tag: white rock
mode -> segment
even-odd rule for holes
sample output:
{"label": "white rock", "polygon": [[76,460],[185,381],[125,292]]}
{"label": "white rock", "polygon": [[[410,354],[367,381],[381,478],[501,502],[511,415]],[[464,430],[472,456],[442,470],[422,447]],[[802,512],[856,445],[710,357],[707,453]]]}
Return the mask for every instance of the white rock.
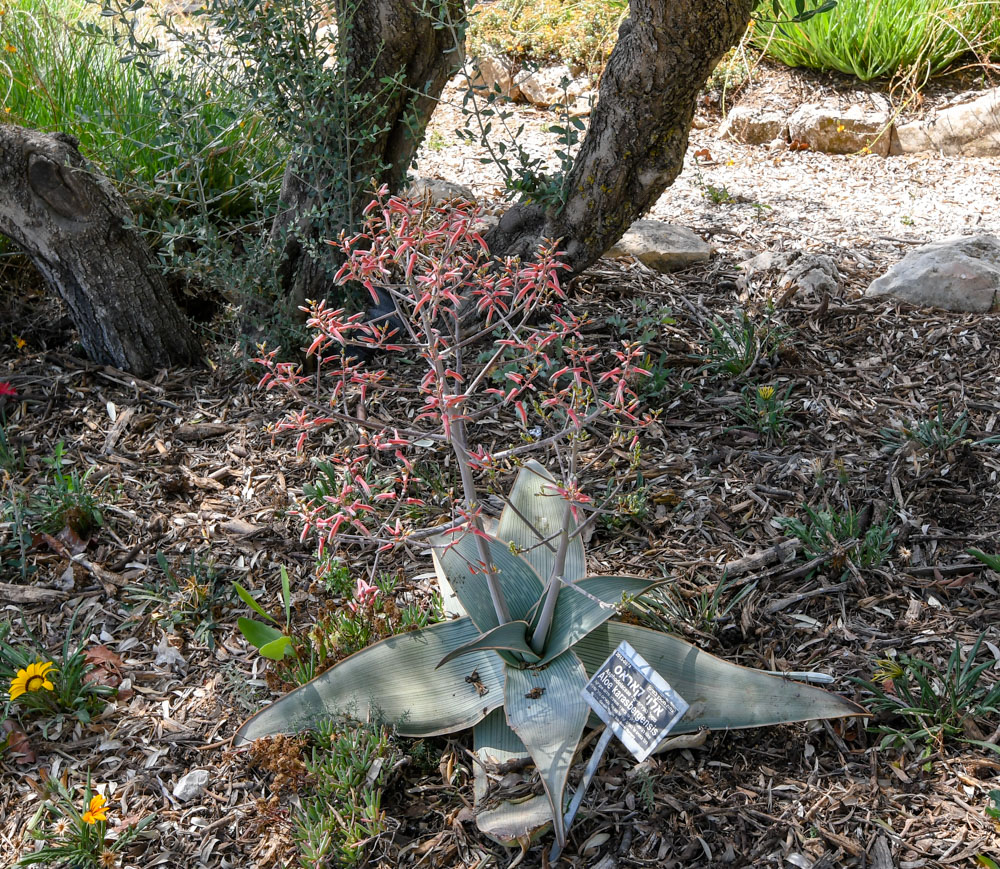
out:
{"label": "white rock", "polygon": [[409,185],[406,192],[407,197],[413,199],[429,199],[432,204],[437,205],[456,199],[463,199],[469,201],[474,201],[475,197],[473,192],[466,186],[445,180],[417,177]]}
{"label": "white rock", "polygon": [[743,289],[752,286],[767,284],[781,291],[788,291],[821,297],[829,294],[838,295],[841,288],[841,276],[834,261],[827,255],[815,255],[798,251],[766,251],[740,264],[742,272],[737,284]]}
{"label": "white rock", "polygon": [[806,104],[799,107],[788,119],[789,139],[807,144],[811,150],[836,154],[852,154],[866,151],[883,156],[888,156],[890,145],[889,116],[887,112],[878,111],[866,112],[857,104],[845,111],[839,109],[813,104]]}
{"label": "white rock", "polygon": [[157,666],[164,666],[171,669],[176,669],[183,670],[187,665],[186,660],[182,654],[170,644],[167,635],[164,634],[154,648],[155,654],[154,664]]}
{"label": "white rock", "polygon": [[209,770],[196,769],[181,777],[175,785],[172,792],[175,799],[181,802],[187,802],[198,797],[207,786],[210,775]]}
{"label": "white rock", "polygon": [[520,89],[514,81],[513,69],[506,59],[494,56],[486,56],[475,59],[472,81],[473,88],[485,90],[489,93],[496,93],[508,99],[516,100],[521,97]]}
{"label": "white rock", "polygon": [[896,128],[892,144],[892,153],[913,153],[930,151],[946,155],[977,156],[1000,156],[1000,88],[994,88],[973,101],[957,105],[941,111],[931,118],[902,125]]}
{"label": "white rock", "polygon": [[617,257],[633,256],[652,269],[662,272],[668,272],[709,260],[712,252],[712,247],[688,228],[667,223],[662,220],[637,220],[623,236],[605,255],[612,258]]}
{"label": "white rock", "polygon": [[788,120],[782,112],[775,110],[761,110],[750,107],[738,106],[730,111],[718,130],[718,138],[728,138],[752,145],[765,145],[777,139],[784,141],[788,138]]}
{"label": "white rock", "polygon": [[[522,74],[515,79],[515,83],[519,89],[522,98],[535,105],[543,107],[562,104],[573,105],[590,89],[587,79],[573,77],[570,69],[564,65],[560,65]],[[562,85],[564,78],[567,82],[566,87]]]}
{"label": "white rock", "polygon": [[919,306],[935,307],[953,311],[984,312],[1000,308],[1000,238],[984,234],[979,236],[958,238],[927,245],[910,252],[884,275],[873,282],[865,294],[870,297],[891,296]]}

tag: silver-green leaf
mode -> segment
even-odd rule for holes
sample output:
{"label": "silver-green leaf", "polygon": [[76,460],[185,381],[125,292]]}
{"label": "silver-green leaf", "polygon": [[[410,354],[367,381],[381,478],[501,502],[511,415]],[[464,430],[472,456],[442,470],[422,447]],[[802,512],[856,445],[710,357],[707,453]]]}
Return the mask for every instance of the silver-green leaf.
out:
{"label": "silver-green leaf", "polygon": [[561,588],[555,607],[552,623],[541,663],[546,663],[571,648],[581,639],[617,613],[616,606],[622,602],[623,594],[634,598],[663,581],[629,576],[585,577],[573,585]]}
{"label": "silver-green leaf", "polygon": [[[500,779],[502,765],[530,757],[528,750],[507,723],[503,708],[493,711],[473,728],[474,752],[480,763],[474,764],[474,795],[477,825],[482,832],[504,846],[520,845],[524,848],[552,826],[552,814],[548,799],[545,795],[534,795],[514,801],[506,800],[491,793],[491,784]],[[533,773],[527,772],[523,777],[529,779]]]}
{"label": "silver-green leaf", "polygon": [[533,653],[526,637],[528,623],[524,621],[512,621],[499,626],[483,634],[471,641],[448,653],[442,660],[438,666],[442,666],[450,661],[474,651],[493,650],[500,650],[516,652],[524,656],[524,660],[533,663],[538,661],[538,656]]}
{"label": "silver-green leaf", "polygon": [[506,668],[505,707],[508,723],[528,750],[538,770],[551,807],[555,837],[561,847],[565,844],[565,827],[563,821],[563,795],[568,774],[588,716],[589,708],[580,694],[588,678],[583,665],[573,652],[566,652],[538,670]]}
{"label": "silver-green leaf", "polygon": [[841,696],[795,681],[737,665],[705,652],[677,637],[635,625],[608,621],[576,644],[574,650],[591,675],[623,640],[627,640],[635,649],[690,705],[689,711],[673,730],[672,736],[701,729],[728,730],[868,714],[863,708]]}
{"label": "silver-green leaf", "polygon": [[[468,530],[435,538],[433,542],[437,556],[451,586],[465,610],[482,633],[492,629],[499,624],[482,567],[476,535]],[[509,547],[492,537],[485,538],[498,580],[512,618],[523,620],[542,594],[542,581],[528,562],[511,552]]]}
{"label": "silver-green leaf", "polygon": [[[556,491],[556,482],[550,473],[535,460],[529,460],[521,468],[502,512],[495,536],[503,543],[512,544],[525,560],[529,562],[543,582],[548,580],[552,571],[559,542],[559,534],[566,516],[566,502]],[[584,576],[586,571],[584,546],[580,535],[570,539],[562,574],[563,581],[574,582]],[[576,529],[576,522],[570,516],[567,528],[571,535]]]}
{"label": "silver-green leaf", "polygon": [[503,663],[493,652],[473,652],[461,659],[437,668],[444,655],[478,637],[480,633],[470,619],[459,619],[387,638],[347,658],[314,679],[282,697],[243,724],[233,740],[236,747],[261,737],[281,733],[294,733],[314,726],[322,719],[344,714],[361,720],[382,720],[395,725],[403,736],[433,736],[469,728],[503,703]]}

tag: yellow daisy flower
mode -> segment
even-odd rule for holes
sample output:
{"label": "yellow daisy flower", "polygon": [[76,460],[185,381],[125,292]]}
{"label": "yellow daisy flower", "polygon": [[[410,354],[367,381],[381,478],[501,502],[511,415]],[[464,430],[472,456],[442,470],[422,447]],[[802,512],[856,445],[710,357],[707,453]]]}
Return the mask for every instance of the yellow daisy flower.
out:
{"label": "yellow daisy flower", "polygon": [[759,386],[757,389],[757,393],[759,398],[764,401],[769,401],[775,396],[775,390],[773,386]]}
{"label": "yellow daisy flower", "polygon": [[105,799],[101,794],[96,794],[90,799],[88,810],[83,813],[81,817],[84,822],[88,824],[93,825],[100,821],[107,821],[107,814],[108,810]]}
{"label": "yellow daisy flower", "polygon": [[54,667],[53,662],[44,662],[39,661],[29,665],[26,669],[19,670],[11,682],[9,693],[10,699],[14,700],[26,693],[42,690],[54,690],[54,686],[47,676]]}

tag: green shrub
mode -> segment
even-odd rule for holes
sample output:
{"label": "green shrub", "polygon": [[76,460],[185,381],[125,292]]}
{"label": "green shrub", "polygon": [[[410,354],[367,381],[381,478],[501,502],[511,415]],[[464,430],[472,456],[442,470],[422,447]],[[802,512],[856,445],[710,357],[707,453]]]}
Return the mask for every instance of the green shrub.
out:
{"label": "green shrub", "polygon": [[[773,58],[789,65],[844,72],[866,81],[880,77],[905,76],[918,83],[947,67],[963,54],[973,51],[983,57],[996,54],[1000,46],[1000,2],[989,0],[840,0],[834,10],[799,23],[773,20],[772,16],[760,14],[752,32],[751,42]],[[783,0],[784,17],[791,17],[794,5],[788,0]],[[769,0],[760,12],[770,12],[772,4]]]}
{"label": "green shrub", "polygon": [[538,0],[534,3],[523,0],[497,0],[497,2],[475,6],[470,11],[468,42],[470,54],[499,53],[516,60],[537,63],[560,61],[583,68],[594,75],[601,71],[615,43],[619,24],[628,13],[627,4],[613,0]]}

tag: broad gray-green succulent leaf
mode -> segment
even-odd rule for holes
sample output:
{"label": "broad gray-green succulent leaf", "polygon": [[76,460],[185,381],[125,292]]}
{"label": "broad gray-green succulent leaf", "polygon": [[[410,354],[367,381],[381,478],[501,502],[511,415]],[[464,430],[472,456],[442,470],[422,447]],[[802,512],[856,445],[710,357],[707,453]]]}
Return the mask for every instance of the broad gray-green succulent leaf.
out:
{"label": "broad gray-green succulent leaf", "polygon": [[[474,752],[480,763],[474,764],[474,796],[477,826],[483,833],[504,846],[520,845],[525,846],[548,830],[552,823],[552,814],[548,799],[544,794],[518,794],[512,796],[509,789],[499,789],[500,778],[506,779],[511,773],[501,774],[502,767],[512,761],[530,758],[529,752],[507,723],[503,708],[498,708],[473,727]],[[525,787],[534,774],[531,770],[522,776],[522,783]]]}
{"label": "broad gray-green succulent leaf", "polygon": [[[558,535],[566,515],[566,502],[555,490],[556,482],[550,473],[535,460],[528,460],[519,472],[501,515],[495,536],[503,543],[513,544],[520,553],[532,566],[543,582],[547,581],[551,574],[559,541]],[[574,582],[585,576],[585,553],[582,538],[578,535],[570,540],[562,574],[563,581]],[[576,530],[576,522],[570,517],[568,527],[570,534]]]}
{"label": "broad gray-green succulent leaf", "polygon": [[462,659],[437,667],[443,656],[481,635],[472,620],[464,618],[387,638],[347,658],[319,676],[282,697],[244,723],[233,739],[236,747],[261,737],[281,733],[294,733],[314,726],[322,719],[344,714],[360,720],[382,720],[397,726],[402,736],[433,736],[469,728],[503,703],[503,664],[494,652],[473,652]]}
{"label": "broad gray-green succulent leaf", "polygon": [[[442,569],[460,602],[480,631],[485,633],[499,625],[481,562],[477,537],[474,533],[464,530],[455,533],[436,537],[432,542]],[[523,619],[542,594],[542,581],[527,561],[512,553],[510,547],[491,537],[485,537],[499,583],[513,620]]]}
{"label": "broad gray-green succulent leaf", "polygon": [[675,735],[700,729],[729,730],[814,720],[867,715],[863,708],[843,697],[812,686],[731,663],[710,654],[675,636],[634,625],[612,622],[606,622],[577,643],[574,650],[591,676],[623,640],[627,640],[633,647],[690,705],[689,711],[670,733]]}
{"label": "broad gray-green succulent leaf", "polygon": [[499,650],[516,652],[524,656],[524,660],[533,663],[539,660],[538,656],[533,653],[526,637],[528,623],[524,621],[512,621],[499,626],[483,634],[471,641],[448,653],[442,660],[438,666],[442,666],[450,661],[474,651]]}
{"label": "broad gray-green succulent leaf", "polygon": [[556,840],[561,847],[565,844],[565,827],[563,821],[563,798],[567,777],[588,716],[589,708],[581,696],[581,691],[587,680],[586,670],[580,660],[570,651],[556,658],[545,667],[537,670],[506,668],[505,695],[505,709],[509,725],[527,748],[537,768],[550,803]]}
{"label": "broad gray-green succulent leaf", "polygon": [[623,595],[635,597],[644,593],[662,581],[626,576],[603,577],[586,577],[573,585],[561,588],[555,607],[552,623],[541,663],[546,663],[573,646],[581,639],[617,613],[616,606],[622,602]]}

